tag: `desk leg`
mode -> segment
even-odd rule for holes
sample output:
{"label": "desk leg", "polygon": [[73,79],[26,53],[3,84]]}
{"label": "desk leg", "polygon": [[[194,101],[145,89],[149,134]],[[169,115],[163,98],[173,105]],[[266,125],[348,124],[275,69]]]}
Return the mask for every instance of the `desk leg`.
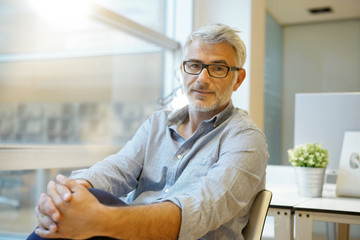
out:
{"label": "desk leg", "polygon": [[312,214],[308,212],[296,211],[295,216],[296,214],[296,240],[312,240],[313,226],[313,216]]}
{"label": "desk leg", "polygon": [[289,209],[273,208],[269,208],[269,210],[268,215],[274,217],[274,225],[275,239],[278,240],[293,240],[293,226],[294,218],[291,210]]}
{"label": "desk leg", "polygon": [[349,229],[350,225],[349,224],[339,223],[338,224],[338,238],[336,239],[341,240],[348,240],[349,238]]}

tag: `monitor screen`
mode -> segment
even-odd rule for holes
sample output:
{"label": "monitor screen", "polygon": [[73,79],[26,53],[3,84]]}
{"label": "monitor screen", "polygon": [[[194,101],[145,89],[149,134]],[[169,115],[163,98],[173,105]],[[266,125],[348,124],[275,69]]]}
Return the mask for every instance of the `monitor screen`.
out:
{"label": "monitor screen", "polygon": [[295,95],[295,112],[294,135],[294,145],[317,142],[322,144],[329,152],[329,162],[328,169],[334,170],[338,170],[342,146],[345,132],[348,131],[360,131],[360,92],[355,92],[351,93],[300,93]]}

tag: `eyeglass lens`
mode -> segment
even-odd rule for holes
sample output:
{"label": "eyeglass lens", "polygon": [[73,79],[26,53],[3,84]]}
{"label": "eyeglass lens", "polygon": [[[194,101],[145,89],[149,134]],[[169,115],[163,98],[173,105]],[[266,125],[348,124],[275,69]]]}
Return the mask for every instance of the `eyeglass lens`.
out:
{"label": "eyeglass lens", "polygon": [[226,77],[228,73],[229,68],[227,66],[212,64],[207,65],[197,62],[184,62],[184,71],[187,73],[195,75],[200,74],[204,67],[205,68],[207,69],[210,76],[215,77],[220,77],[218,78]]}

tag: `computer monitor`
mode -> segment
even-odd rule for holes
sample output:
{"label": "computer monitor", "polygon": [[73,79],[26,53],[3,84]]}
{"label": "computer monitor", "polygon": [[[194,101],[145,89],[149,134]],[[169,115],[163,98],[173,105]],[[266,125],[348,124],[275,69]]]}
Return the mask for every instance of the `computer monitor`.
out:
{"label": "computer monitor", "polygon": [[341,196],[360,197],[360,189],[357,183],[360,183],[360,130],[355,132],[346,132],[344,136],[344,140],[342,148],[337,179],[336,186],[336,195]]}
{"label": "computer monitor", "polygon": [[317,142],[322,144],[329,152],[329,161],[328,170],[338,170],[344,136],[345,131],[360,131],[360,92],[353,92],[351,93],[300,93],[295,95],[295,113],[294,136],[294,145]]}

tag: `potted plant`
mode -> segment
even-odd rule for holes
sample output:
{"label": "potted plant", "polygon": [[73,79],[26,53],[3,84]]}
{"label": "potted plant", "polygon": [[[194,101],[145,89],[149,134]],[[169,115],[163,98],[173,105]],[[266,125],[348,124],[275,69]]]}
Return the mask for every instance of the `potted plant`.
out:
{"label": "potted plant", "polygon": [[327,149],[323,148],[322,144],[316,143],[307,143],[309,144],[296,145],[294,149],[289,149],[288,152],[289,161],[291,165],[295,166],[296,176],[299,196],[310,197],[321,197],[324,181],[326,168],[328,164],[328,158],[329,154]]}

